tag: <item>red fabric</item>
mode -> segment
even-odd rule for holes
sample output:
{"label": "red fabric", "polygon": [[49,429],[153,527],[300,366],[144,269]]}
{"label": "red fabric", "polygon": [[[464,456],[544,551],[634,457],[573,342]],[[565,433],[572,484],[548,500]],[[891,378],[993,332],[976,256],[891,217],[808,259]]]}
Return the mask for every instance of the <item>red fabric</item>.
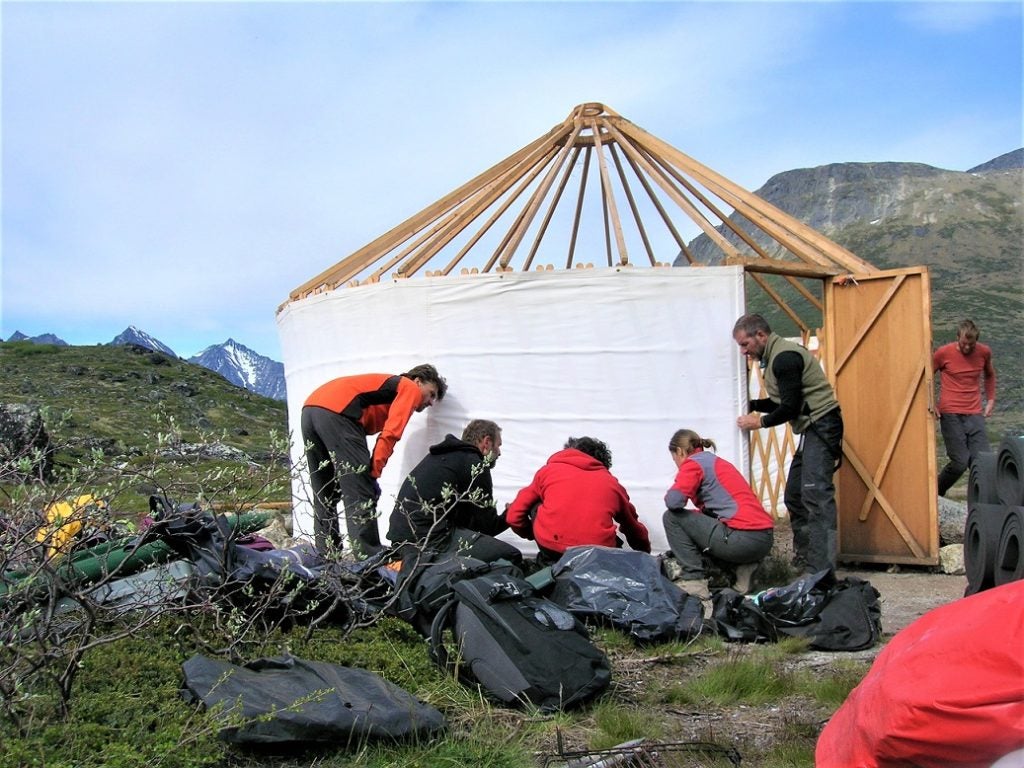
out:
{"label": "red fabric", "polygon": [[729,462],[713,453],[700,448],[686,458],[680,465],[675,479],[665,500],[671,509],[671,492],[676,491],[686,499],[692,500],[701,512],[713,513],[724,525],[737,530],[765,530],[774,528],[774,522],[752,490],[746,478]]}
{"label": "red fabric", "polygon": [[[573,546],[595,545],[616,547],[616,522],[633,550],[651,552],[648,530],[640,521],[626,491],[616,478],[599,461],[576,449],[564,449],[551,456],[548,461],[535,475],[531,484],[520,491],[508,509],[507,520],[513,531],[526,538],[534,538],[541,547],[560,553]],[[531,530],[529,515],[531,508],[539,502],[538,511]]]}
{"label": "red fabric", "polygon": [[1015,581],[932,610],[895,635],[879,655],[870,670],[825,727],[817,743],[815,768],[987,768],[1000,757],[1024,747],[1024,581]]}
{"label": "red fabric", "polygon": [[986,401],[995,401],[996,374],[992,362],[991,348],[986,345],[978,342],[970,355],[963,355],[956,342],[940,346],[933,355],[933,370],[940,373],[940,395],[938,405],[939,413],[945,413],[969,415],[982,413],[981,388],[981,379],[983,375]]}
{"label": "red fabric", "polygon": [[[411,379],[401,376],[398,381],[397,393],[392,402],[365,406],[357,419],[368,435],[380,433],[375,443],[369,475],[373,478],[379,478],[384,468],[412,415],[422,403],[422,393],[419,386]],[[321,407],[339,413],[345,411],[360,394],[377,391],[393,374],[372,373],[337,378],[327,382],[310,394],[303,405]]]}

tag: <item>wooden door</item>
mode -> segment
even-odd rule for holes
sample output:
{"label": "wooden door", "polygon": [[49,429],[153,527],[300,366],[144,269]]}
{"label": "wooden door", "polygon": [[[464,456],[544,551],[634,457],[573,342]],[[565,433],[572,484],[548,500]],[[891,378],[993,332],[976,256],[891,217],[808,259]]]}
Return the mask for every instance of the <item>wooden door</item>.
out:
{"label": "wooden door", "polygon": [[845,432],[843,464],[836,477],[839,512],[839,560],[934,565],[938,562],[938,538],[935,439],[931,358],[930,286],[927,268],[917,267],[840,277],[826,284],[826,365],[843,412]]}

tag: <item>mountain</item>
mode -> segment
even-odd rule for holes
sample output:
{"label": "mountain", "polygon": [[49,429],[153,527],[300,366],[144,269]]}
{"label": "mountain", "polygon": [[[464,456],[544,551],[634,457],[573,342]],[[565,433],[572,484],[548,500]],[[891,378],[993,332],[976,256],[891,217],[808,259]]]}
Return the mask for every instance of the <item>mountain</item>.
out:
{"label": "mountain", "polygon": [[201,352],[188,359],[188,362],[200,365],[218,373],[231,382],[263,396],[277,400],[286,399],[284,367],[282,363],[270,359],[229,338],[224,344],[209,346]]}
{"label": "mountain", "polygon": [[43,334],[31,337],[28,336],[19,331],[15,331],[8,339],[9,342],[21,341],[25,341],[38,344],[50,344],[58,346],[68,346],[68,343],[55,335],[50,333]]}
{"label": "mountain", "polygon": [[[881,269],[927,266],[930,274],[933,339],[936,344],[953,340],[959,319],[972,317],[982,330],[982,340],[992,346],[997,374],[997,410],[990,424],[1020,433],[1024,424],[1024,375],[1019,346],[1024,330],[1024,193],[1024,149],[1014,150],[964,172],[946,170],[912,162],[840,163],[783,172],[772,177],[754,193]],[[793,332],[789,322],[759,290],[750,293],[751,310],[764,312],[781,332]],[[688,245],[696,260],[710,264],[722,263],[722,251],[703,233]],[[721,226],[723,236],[742,250],[748,249],[728,228]],[[757,231],[741,216],[735,213],[731,218],[747,231]],[[770,255],[778,255],[778,247],[754,236]],[[785,285],[779,291],[790,298]]]}
{"label": "mountain", "polygon": [[973,173],[997,170],[1009,170],[1024,167],[1024,147],[1004,154],[987,162],[969,169],[967,173]]}
{"label": "mountain", "polygon": [[108,344],[112,346],[134,345],[143,347],[163,353],[173,358],[177,358],[179,356],[169,347],[140,329],[130,325],[120,334]]}
{"label": "mountain", "polygon": [[[233,384],[260,395],[276,400],[284,400],[286,396],[284,371],[283,364],[260,354],[229,338],[224,344],[210,346],[186,361],[201,366],[219,374]],[[169,347],[132,324],[105,346],[122,346],[137,347],[156,351],[178,360],[177,354]],[[68,346],[67,342],[50,333],[29,337],[17,330],[7,341],[13,342],[24,341],[40,344],[51,344],[59,346]]]}

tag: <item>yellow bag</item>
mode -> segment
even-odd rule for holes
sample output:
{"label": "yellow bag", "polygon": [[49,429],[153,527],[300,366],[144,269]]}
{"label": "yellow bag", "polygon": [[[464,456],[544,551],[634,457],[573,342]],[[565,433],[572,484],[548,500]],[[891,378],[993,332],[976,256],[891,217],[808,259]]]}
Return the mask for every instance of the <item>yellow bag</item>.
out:
{"label": "yellow bag", "polygon": [[46,510],[47,525],[42,526],[36,533],[36,542],[47,544],[47,557],[51,558],[67,553],[72,542],[81,531],[90,513],[106,510],[107,506],[105,501],[88,494],[85,494],[49,505]]}

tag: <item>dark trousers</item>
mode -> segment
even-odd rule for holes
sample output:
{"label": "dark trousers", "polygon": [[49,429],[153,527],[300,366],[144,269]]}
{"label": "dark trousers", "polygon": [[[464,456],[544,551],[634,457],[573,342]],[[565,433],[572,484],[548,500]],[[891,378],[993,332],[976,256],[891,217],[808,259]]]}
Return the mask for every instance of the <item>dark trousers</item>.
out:
{"label": "dark trousers", "polygon": [[704,555],[716,561],[733,565],[759,562],[770,552],[774,536],[773,529],[755,530],[738,530],[730,528],[716,518],[694,511],[677,512],[668,510],[663,514],[663,524],[668,543],[682,570],[682,579],[701,579],[705,577],[703,561]]}
{"label": "dark trousers", "polygon": [[984,415],[978,414],[954,414],[941,413],[940,418],[940,428],[949,461],[938,476],[938,495],[943,497],[949,489],[964,473],[975,460],[979,454],[990,450],[986,432]]}
{"label": "dark trousers", "polygon": [[837,513],[833,476],[842,455],[843,420],[839,409],[835,409],[812,423],[802,435],[800,445],[793,458],[785,487],[784,502],[790,517],[795,555],[806,570],[815,572],[835,567],[837,554]]}
{"label": "dark trousers", "polygon": [[343,503],[348,535],[354,554],[362,559],[381,551],[376,505],[377,498],[376,485],[370,475],[371,456],[367,444],[367,436],[360,423],[327,409],[307,405],[301,412],[301,427],[313,496],[315,545],[322,552],[330,548],[340,550],[342,545],[338,516],[338,503]]}
{"label": "dark trousers", "polygon": [[451,543],[448,548],[449,552],[456,553],[461,556],[471,557],[486,562],[493,562],[500,559],[508,561],[522,569],[523,565],[523,556],[517,547],[492,536],[464,528],[454,528],[452,532]]}

